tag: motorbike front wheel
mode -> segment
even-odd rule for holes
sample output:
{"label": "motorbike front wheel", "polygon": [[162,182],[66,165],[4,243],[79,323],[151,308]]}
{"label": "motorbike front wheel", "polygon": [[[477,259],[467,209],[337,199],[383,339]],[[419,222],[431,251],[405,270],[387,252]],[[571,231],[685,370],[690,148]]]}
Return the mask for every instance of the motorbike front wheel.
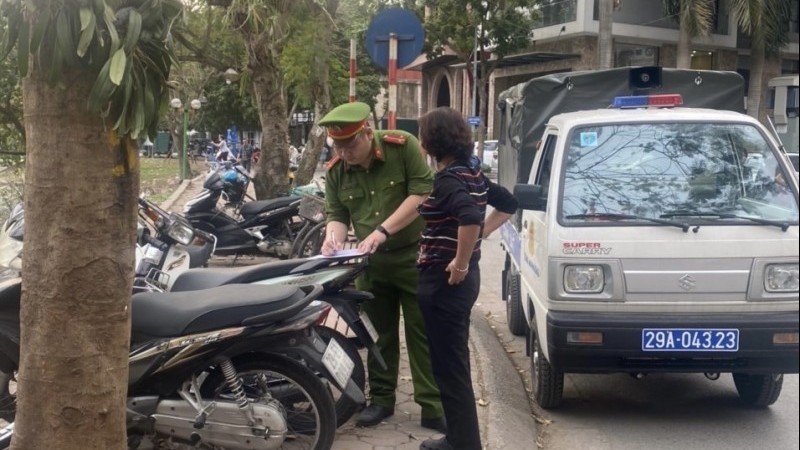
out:
{"label": "motorbike front wheel", "polygon": [[[266,397],[271,397],[279,401],[283,406],[288,427],[288,434],[280,449],[299,449],[318,450],[329,449],[334,441],[336,426],[334,403],[325,385],[315,373],[299,362],[281,356],[260,354],[232,361],[243,384],[244,393],[250,402],[257,402]],[[203,382],[200,390],[203,398],[232,400],[233,395],[220,369],[216,368]]]}

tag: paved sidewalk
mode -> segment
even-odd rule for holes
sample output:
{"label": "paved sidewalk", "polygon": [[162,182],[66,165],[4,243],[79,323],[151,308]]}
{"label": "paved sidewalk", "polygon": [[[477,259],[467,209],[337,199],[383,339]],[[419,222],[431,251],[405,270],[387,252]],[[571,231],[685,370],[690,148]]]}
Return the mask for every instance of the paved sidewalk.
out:
{"label": "paved sidewalk", "polygon": [[[496,333],[493,317],[481,303],[499,296],[495,281],[482,286],[481,296],[473,309],[470,342],[472,376],[484,449],[495,450],[536,449],[536,425],[522,380],[511,362]],[[413,400],[413,388],[403,335],[401,333],[401,358],[395,414],[379,425],[368,428],[359,428],[354,425],[357,415],[337,430],[336,439],[331,450],[417,450],[424,439],[442,435],[420,426],[420,407]],[[166,209],[182,213],[183,204],[202,189],[204,174],[192,180],[186,180],[162,206]],[[500,271],[498,263],[489,259],[481,263],[483,271]],[[362,358],[366,358],[366,350],[361,350]]]}

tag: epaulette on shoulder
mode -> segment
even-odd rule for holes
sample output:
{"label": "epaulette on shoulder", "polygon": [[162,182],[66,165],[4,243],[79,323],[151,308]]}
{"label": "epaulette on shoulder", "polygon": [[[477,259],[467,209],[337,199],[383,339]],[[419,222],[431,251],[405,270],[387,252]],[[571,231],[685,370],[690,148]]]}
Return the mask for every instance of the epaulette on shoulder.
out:
{"label": "epaulette on shoulder", "polygon": [[337,163],[341,161],[341,157],[337,155],[332,159],[324,166],[325,170],[329,170],[334,167]]}
{"label": "epaulette on shoulder", "polygon": [[402,145],[406,143],[407,139],[404,135],[398,134],[387,134],[382,137],[383,142],[387,143],[392,144]]}

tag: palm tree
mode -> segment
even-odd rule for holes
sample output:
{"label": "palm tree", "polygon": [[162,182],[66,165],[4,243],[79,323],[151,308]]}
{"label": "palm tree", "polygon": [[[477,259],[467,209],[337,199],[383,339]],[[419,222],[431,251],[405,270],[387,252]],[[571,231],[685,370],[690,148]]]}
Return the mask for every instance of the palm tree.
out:
{"label": "palm tree", "polygon": [[714,0],[664,0],[663,5],[666,14],[675,18],[679,25],[679,37],[677,49],[677,62],[676,67],[680,69],[686,69],[691,68],[691,61],[690,50],[691,40],[695,37],[708,35],[711,28],[714,11]]}
{"label": "palm tree", "polygon": [[767,54],[776,54],[788,42],[788,30],[791,7],[791,0],[732,0],[731,5],[732,10],[742,31],[750,35],[751,41],[750,68],[750,76],[747,100],[747,112],[751,117],[759,118],[762,93],[764,83],[763,76],[765,62]]}
{"label": "palm tree", "polygon": [[19,74],[23,79],[23,102],[26,135],[25,218],[25,252],[22,269],[21,340],[16,423],[13,449],[126,449],[126,422],[125,409],[130,331],[130,308],[139,181],[138,150],[133,140],[148,131],[154,137],[160,109],[166,106],[168,78],[172,60],[167,44],[170,26],[181,9],[180,0],[0,0],[4,50],[17,49]]}
{"label": "palm tree", "polygon": [[614,0],[599,0],[599,4],[598,19],[599,23],[598,44],[598,69],[608,69],[613,67],[613,37],[612,33]]}

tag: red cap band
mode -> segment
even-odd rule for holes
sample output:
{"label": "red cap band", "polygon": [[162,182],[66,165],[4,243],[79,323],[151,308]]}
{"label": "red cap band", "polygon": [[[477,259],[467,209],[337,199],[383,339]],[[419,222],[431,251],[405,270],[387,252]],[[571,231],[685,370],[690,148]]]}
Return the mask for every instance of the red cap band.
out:
{"label": "red cap band", "polygon": [[364,120],[358,123],[343,125],[331,125],[327,126],[327,130],[328,136],[334,139],[340,140],[349,138],[353,136],[363,129],[367,122],[368,121]]}

